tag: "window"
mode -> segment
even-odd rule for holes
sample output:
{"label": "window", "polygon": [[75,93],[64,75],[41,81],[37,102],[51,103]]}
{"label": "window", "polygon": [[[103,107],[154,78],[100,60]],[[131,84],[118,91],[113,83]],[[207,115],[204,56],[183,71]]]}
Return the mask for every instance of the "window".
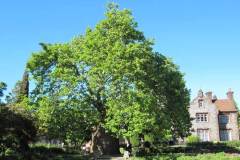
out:
{"label": "window", "polygon": [[227,129],[223,130],[220,130],[220,141],[227,141],[231,140],[231,130],[225,130]]}
{"label": "window", "polygon": [[203,107],[203,101],[204,100],[200,99],[198,101],[198,107]]}
{"label": "window", "polygon": [[199,107],[203,107],[203,100],[201,98],[198,102]]}
{"label": "window", "polygon": [[196,116],[196,122],[208,122],[208,114],[206,113],[197,113]]}
{"label": "window", "polygon": [[220,124],[227,124],[229,121],[229,115],[223,114],[221,115],[219,115],[219,120]]}
{"label": "window", "polygon": [[200,139],[202,141],[209,141],[209,130],[207,129],[197,129],[197,135]]}

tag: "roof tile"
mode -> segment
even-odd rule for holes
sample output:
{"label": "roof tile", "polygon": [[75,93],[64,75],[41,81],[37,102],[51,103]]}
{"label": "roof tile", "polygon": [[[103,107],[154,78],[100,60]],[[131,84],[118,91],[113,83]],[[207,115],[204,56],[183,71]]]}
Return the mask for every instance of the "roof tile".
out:
{"label": "roof tile", "polygon": [[230,111],[234,112],[237,111],[236,105],[235,104],[233,100],[227,99],[219,99],[215,101],[216,106],[217,106],[219,111],[224,112],[232,112]]}

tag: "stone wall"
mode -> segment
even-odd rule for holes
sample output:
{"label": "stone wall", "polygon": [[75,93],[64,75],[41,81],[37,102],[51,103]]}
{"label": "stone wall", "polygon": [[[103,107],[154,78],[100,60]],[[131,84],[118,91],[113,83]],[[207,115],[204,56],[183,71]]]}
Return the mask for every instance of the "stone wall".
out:
{"label": "stone wall", "polygon": [[[218,110],[216,106],[210,101],[208,97],[202,96],[204,97],[197,97],[191,104],[189,109],[190,115],[195,120],[192,120],[192,133],[193,135],[197,135],[197,129],[208,129],[209,131],[209,140],[212,141],[219,141],[219,134],[218,115]],[[208,113],[208,121],[206,122],[196,122],[196,113]],[[199,107],[198,100],[201,99],[203,100],[203,106]]]}
{"label": "stone wall", "polygon": [[229,116],[229,120],[227,124],[223,126],[223,125],[220,124],[219,127],[220,125],[220,129],[226,129],[232,131],[230,132],[231,136],[231,140],[239,140],[239,136],[238,121],[238,113],[236,112],[223,112],[220,114],[225,114]]}

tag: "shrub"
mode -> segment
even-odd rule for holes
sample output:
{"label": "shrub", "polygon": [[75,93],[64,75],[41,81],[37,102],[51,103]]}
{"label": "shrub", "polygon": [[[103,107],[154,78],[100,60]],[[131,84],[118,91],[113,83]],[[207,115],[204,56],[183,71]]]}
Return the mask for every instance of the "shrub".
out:
{"label": "shrub", "polygon": [[200,142],[200,138],[198,136],[190,135],[192,136],[188,136],[186,140],[186,144],[188,145],[192,145],[196,144]]}
{"label": "shrub", "polygon": [[144,140],[148,142],[153,143],[154,141],[154,136],[150,134],[148,135],[144,135]]}
{"label": "shrub", "polygon": [[[0,106],[0,152],[0,156],[5,156],[5,154],[11,154],[14,152],[21,154],[26,157],[28,156],[29,148],[30,150],[28,143],[35,140],[36,134],[36,128],[33,121],[30,118],[23,115],[19,113],[12,111],[10,106]],[[9,151],[6,153],[4,152]]]}
{"label": "shrub", "polygon": [[63,149],[62,148],[52,147],[49,148],[44,146],[36,146],[38,147],[33,147],[32,146],[31,151],[35,153],[46,154],[64,154],[65,153]]}
{"label": "shrub", "polygon": [[137,136],[132,136],[134,137],[130,137],[130,143],[131,143],[133,147],[138,147],[140,144],[139,137]]}
{"label": "shrub", "polygon": [[121,147],[119,150],[122,155],[124,154],[125,150],[125,149]]}
{"label": "shrub", "polygon": [[223,142],[223,145],[224,143],[227,147],[240,148],[240,141],[226,141],[228,142]]}
{"label": "shrub", "polygon": [[15,151],[10,148],[8,148],[7,150],[6,148],[5,154],[6,156],[10,155],[14,155],[15,153]]}

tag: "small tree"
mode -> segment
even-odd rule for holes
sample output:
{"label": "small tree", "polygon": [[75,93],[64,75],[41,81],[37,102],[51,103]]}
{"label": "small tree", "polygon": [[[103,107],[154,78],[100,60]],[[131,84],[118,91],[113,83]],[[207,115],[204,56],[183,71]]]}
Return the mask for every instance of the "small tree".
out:
{"label": "small tree", "polygon": [[186,141],[187,145],[193,145],[199,143],[201,141],[199,137],[194,135],[191,135],[187,137]]}
{"label": "small tree", "polygon": [[8,93],[10,94],[6,96],[6,100],[8,104],[12,104],[21,103],[26,98],[28,98],[29,94],[29,86],[28,73],[26,70],[23,75],[23,77],[21,81],[17,81],[14,88],[13,89],[11,93]]}

